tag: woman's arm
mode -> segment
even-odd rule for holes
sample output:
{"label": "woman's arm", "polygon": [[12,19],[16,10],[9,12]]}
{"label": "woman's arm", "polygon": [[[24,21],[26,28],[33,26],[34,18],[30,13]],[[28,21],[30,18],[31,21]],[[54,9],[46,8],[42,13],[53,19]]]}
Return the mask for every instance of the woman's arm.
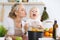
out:
{"label": "woman's arm", "polygon": [[7,30],[8,30],[7,35],[14,35],[14,21],[10,18],[9,17],[5,19],[3,23],[3,24]]}
{"label": "woman's arm", "polygon": [[26,23],[24,27],[25,32],[29,31],[28,30],[28,24]]}

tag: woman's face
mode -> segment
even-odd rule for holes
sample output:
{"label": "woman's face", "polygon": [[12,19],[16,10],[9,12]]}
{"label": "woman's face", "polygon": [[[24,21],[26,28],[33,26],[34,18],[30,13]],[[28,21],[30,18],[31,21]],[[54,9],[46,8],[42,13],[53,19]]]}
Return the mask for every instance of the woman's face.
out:
{"label": "woman's face", "polygon": [[30,17],[34,19],[36,19],[38,15],[38,11],[37,8],[32,8],[34,9],[30,10]]}
{"label": "woman's face", "polygon": [[26,12],[24,6],[22,5],[17,5],[19,6],[18,9],[17,13],[15,14],[19,17],[25,17],[26,16]]}

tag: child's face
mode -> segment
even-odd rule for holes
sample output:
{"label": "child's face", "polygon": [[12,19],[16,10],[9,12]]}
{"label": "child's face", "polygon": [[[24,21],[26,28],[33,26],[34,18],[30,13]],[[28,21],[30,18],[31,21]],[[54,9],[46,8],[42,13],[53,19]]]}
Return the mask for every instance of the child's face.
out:
{"label": "child's face", "polygon": [[26,16],[26,12],[25,9],[23,5],[19,5],[18,12],[17,11],[17,16],[21,17],[25,17]]}
{"label": "child's face", "polygon": [[38,9],[36,8],[32,8],[34,9],[30,10],[30,18],[35,19],[38,17]]}

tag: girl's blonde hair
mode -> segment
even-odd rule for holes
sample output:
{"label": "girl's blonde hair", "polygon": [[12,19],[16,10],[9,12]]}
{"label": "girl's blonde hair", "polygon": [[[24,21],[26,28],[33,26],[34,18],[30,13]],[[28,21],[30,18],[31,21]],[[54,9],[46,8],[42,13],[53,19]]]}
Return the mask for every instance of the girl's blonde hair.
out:
{"label": "girl's blonde hair", "polygon": [[29,10],[31,11],[33,9],[37,9],[39,14],[39,9],[37,7],[33,7]]}

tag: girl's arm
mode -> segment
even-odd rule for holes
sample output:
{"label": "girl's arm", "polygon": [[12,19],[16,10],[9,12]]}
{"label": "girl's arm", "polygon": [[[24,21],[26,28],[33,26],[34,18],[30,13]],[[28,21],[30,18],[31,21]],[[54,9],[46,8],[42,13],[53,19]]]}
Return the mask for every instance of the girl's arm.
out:
{"label": "girl's arm", "polygon": [[38,28],[44,30],[44,25],[43,27],[42,22],[40,22],[40,27]]}

